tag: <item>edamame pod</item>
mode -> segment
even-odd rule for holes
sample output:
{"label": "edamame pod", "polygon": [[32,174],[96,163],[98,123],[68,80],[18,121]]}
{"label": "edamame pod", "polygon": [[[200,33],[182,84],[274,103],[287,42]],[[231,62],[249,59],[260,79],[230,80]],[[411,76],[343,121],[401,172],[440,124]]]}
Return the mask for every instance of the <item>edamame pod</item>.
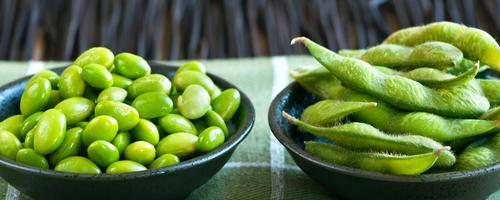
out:
{"label": "edamame pod", "polygon": [[51,87],[50,81],[44,78],[35,78],[37,79],[32,79],[27,83],[20,100],[20,110],[22,115],[28,116],[34,113],[42,110],[46,106],[48,102],[50,97]]}
{"label": "edamame pod", "polygon": [[16,162],[17,162],[31,166],[44,169],[49,169],[49,165],[48,162],[45,157],[39,154],[32,149],[30,148],[23,148],[18,151],[16,157]]}
{"label": "edamame pod", "polygon": [[[349,87],[369,94],[382,99],[394,106],[403,109],[429,112],[451,117],[466,118],[471,118],[478,117],[488,109],[490,105],[487,99],[481,95],[475,92],[465,88],[453,88],[445,90],[438,90],[426,87],[415,81],[403,77],[385,74],[379,71],[362,61],[351,58],[346,58],[336,54],[304,37],[292,39],[292,43],[302,43],[309,49],[310,53],[344,84]],[[371,84],[375,82],[379,84]]]}
{"label": "edamame pod", "polygon": [[61,145],[54,153],[50,154],[49,158],[50,164],[54,166],[62,160],[68,157],[73,156],[77,156],[81,150],[82,142],[82,137],[83,129],[79,127],[69,129],[66,133],[63,143]]}
{"label": "edamame pod", "polygon": [[194,135],[197,135],[197,130],[193,123],[184,117],[180,115],[176,114],[168,114],[159,119],[159,124],[162,129],[169,134],[175,133],[182,132],[190,133]]}
{"label": "edamame pod", "polygon": [[124,131],[129,130],[136,126],[139,121],[139,115],[137,111],[132,107],[124,103],[112,101],[102,101],[97,104],[95,108],[95,115],[98,116],[103,115],[107,115],[113,117],[118,122],[118,126],[120,131]]}
{"label": "edamame pod", "polygon": [[109,174],[117,174],[135,172],[147,170],[147,168],[140,164],[136,162],[128,160],[121,160],[116,162],[115,162],[110,165],[106,168],[106,173]]}
{"label": "edamame pod", "polygon": [[95,88],[102,89],[108,88],[112,86],[113,84],[113,79],[110,72],[103,66],[102,66],[98,64],[88,64],[83,67],[82,76],[86,83]]}
{"label": "edamame pod", "polygon": [[142,94],[135,98],[131,105],[138,111],[140,117],[148,119],[154,118],[161,117],[171,112],[173,108],[173,102],[165,93],[161,92],[148,92]]}
{"label": "edamame pod", "polygon": [[13,134],[21,141],[23,141],[25,137],[25,132],[23,135],[22,129],[25,118],[23,115],[16,115],[9,117],[1,122],[0,123],[0,130],[4,130],[8,131]]}
{"label": "edamame pod", "polygon": [[160,74],[152,74],[137,79],[133,81],[131,85],[128,88],[128,93],[130,97],[130,98],[134,99],[135,98],[141,94],[148,92],[161,92],[167,95],[169,95],[172,85],[170,81],[164,76]]}
{"label": "edamame pod", "polygon": [[151,71],[151,69],[149,65],[142,57],[129,53],[120,53],[115,57],[114,64],[118,73],[128,78],[133,79],[134,79],[148,75]]}
{"label": "edamame pod", "polygon": [[155,160],[149,165],[149,169],[156,169],[160,168],[174,165],[179,163],[180,161],[180,159],[176,156],[172,154],[163,154],[163,155],[159,157]]}
{"label": "edamame pod", "polygon": [[38,78],[39,77],[44,78],[50,81],[52,89],[53,88],[57,88],[60,78],[58,74],[50,70],[43,70],[39,72],[38,72],[34,75],[32,79]]}
{"label": "edamame pod", "polygon": [[500,106],[498,106],[493,108],[492,108],[485,113],[480,117],[480,119],[489,120],[495,120],[499,121],[499,125],[500,123]]}
{"label": "edamame pod", "polygon": [[500,162],[500,133],[498,133],[488,139],[484,144],[478,145],[473,144],[466,148],[462,153],[458,155],[457,162],[455,166],[455,170],[470,170],[488,166],[495,163]]}
{"label": "edamame pod", "polygon": [[482,79],[478,79],[479,81],[479,83],[486,97],[489,101],[493,108],[495,106],[500,106],[500,94],[499,90],[500,86],[500,80],[495,80],[491,79],[491,80]]}
{"label": "edamame pod", "polygon": [[131,142],[131,135],[127,132],[119,132],[115,137],[112,142],[112,143],[118,150],[121,156],[122,155],[123,155],[126,148]]}
{"label": "edamame pod", "polygon": [[112,72],[113,85],[114,87],[118,87],[121,88],[126,89],[132,84],[132,80],[129,79],[120,75],[113,73]]}
{"label": "edamame pod", "polygon": [[395,155],[384,153],[362,152],[351,151],[349,150],[333,144],[329,144],[321,142],[305,142],[305,150],[315,156],[321,159],[331,163],[357,168],[365,170],[400,175],[418,175],[423,173],[431,168],[437,160],[439,156],[446,148],[439,149],[432,152],[408,156],[406,155]]}
{"label": "edamame pod", "polygon": [[85,89],[85,82],[83,78],[82,77],[82,68],[78,66],[74,65],[71,65],[63,71],[60,77],[59,85],[59,89],[60,93],[63,98],[78,97],[80,97],[84,95]]}
{"label": "edamame pod", "polygon": [[66,99],[61,102],[55,106],[55,109],[57,109],[61,110],[64,114],[66,118],[66,121],[67,125],[72,125],[76,123],[84,120],[90,116],[93,112],[95,106],[93,102],[85,98],[81,97],[73,97]]}
{"label": "edamame pod", "polygon": [[71,156],[62,160],[56,165],[54,169],[55,171],[66,172],[74,173],[89,174],[101,174],[101,171],[99,167],[89,159],[79,156]]}
{"label": "edamame pod", "polygon": [[[419,68],[406,73],[402,76],[415,80],[424,85],[429,87],[436,88],[450,88],[464,85],[468,83],[474,79],[478,72],[479,68],[479,64],[477,62],[474,66],[464,73],[457,76],[453,76],[451,75],[447,76],[433,77],[428,75],[433,73],[427,73],[425,72],[431,70],[435,70],[431,68]],[[443,72],[437,72],[436,75]]]}
{"label": "edamame pod", "polygon": [[127,95],[127,91],[125,89],[117,87],[110,87],[105,89],[100,92],[97,98],[97,102],[105,101],[107,101],[105,100],[122,102],[126,99]]}
{"label": "edamame pod", "polygon": [[306,108],[301,115],[301,120],[309,124],[317,126],[327,127],[338,124],[339,120],[352,113],[365,109],[372,107],[374,107],[378,104],[374,102],[356,102],[329,100],[324,100],[316,103]]}
{"label": "edamame pod", "polygon": [[[371,150],[401,153],[411,155],[421,154],[430,152],[444,148],[441,144],[429,138],[413,135],[389,135],[382,132],[370,125],[362,123],[356,122],[344,124],[332,127],[320,127],[311,125],[301,121],[283,112],[283,117],[285,118],[291,123],[299,127],[303,130],[316,136],[328,138],[337,144],[350,149],[367,151]],[[446,167],[451,167],[455,163],[456,159],[453,153],[448,150],[444,150],[440,156],[436,164],[437,166]]]}
{"label": "edamame pod", "polygon": [[0,145],[0,155],[15,161],[17,152],[22,148],[21,142],[19,140],[16,136],[8,131],[4,130],[0,130]]}
{"label": "edamame pod", "polygon": [[181,158],[185,158],[190,156],[194,154],[197,149],[197,144],[198,137],[190,133],[179,132],[181,133],[174,133],[169,135],[165,137],[160,141],[156,147],[158,157],[164,154],[173,154]]}
{"label": "edamame pod", "polygon": [[422,26],[407,28],[397,31],[388,36],[384,41],[384,43],[398,44],[408,46],[414,46],[429,41],[439,41],[448,43],[458,48],[463,52],[465,57],[474,60],[480,60],[481,62],[491,66],[500,71],[500,47],[493,37],[486,32],[482,30],[450,22],[435,22]]}
{"label": "edamame pod", "polygon": [[115,118],[105,115],[101,115],[92,119],[83,131],[82,136],[83,145],[88,146],[93,142],[98,140],[102,140],[107,141],[109,142],[113,140],[116,135],[118,131],[119,124]]}
{"label": "edamame pod", "polygon": [[223,130],[218,127],[214,126],[212,126],[207,128],[199,134],[198,141],[197,139],[196,145],[197,149],[202,152],[208,152],[212,151],[224,143],[225,139],[224,133]]}
{"label": "edamame pod", "polygon": [[127,146],[124,153],[125,159],[129,160],[134,161],[143,165],[147,165],[154,161],[154,160],[156,156],[156,151],[155,147],[151,144],[147,142],[143,141],[137,141]]}
{"label": "edamame pod", "polygon": [[105,167],[119,160],[120,155],[119,152],[116,147],[109,142],[107,141],[102,140],[98,140],[93,142],[88,146],[87,151],[88,158],[95,162],[98,166]]}
{"label": "edamame pod", "polygon": [[33,133],[33,144],[34,150],[38,153],[42,155],[47,155],[57,150],[62,143],[65,137],[66,129],[66,118],[62,111],[55,109],[51,109],[44,112],[41,117],[36,126]]}
{"label": "edamame pod", "polygon": [[[184,91],[182,95],[178,98],[177,105],[181,114],[185,117],[189,119],[197,119],[203,116],[209,110],[210,104],[210,96],[208,92],[202,87],[198,85],[189,85]],[[222,109],[222,106],[220,102],[218,107]]]}
{"label": "edamame pod", "polygon": [[112,67],[114,58],[114,54],[108,49],[104,47],[95,47],[87,50],[78,56],[74,63],[76,65],[82,67],[89,64],[98,64],[103,66],[109,69]]}
{"label": "edamame pod", "polygon": [[222,92],[217,98],[213,99],[211,105],[214,111],[218,113],[224,120],[227,123],[234,115],[238,109],[240,104],[241,99],[239,91],[231,88],[232,89],[227,89]]}
{"label": "edamame pod", "polygon": [[137,125],[131,130],[132,134],[132,138],[133,137],[135,141],[144,141],[154,145],[158,144],[159,140],[159,133],[157,128],[155,124],[145,119],[140,119]]}

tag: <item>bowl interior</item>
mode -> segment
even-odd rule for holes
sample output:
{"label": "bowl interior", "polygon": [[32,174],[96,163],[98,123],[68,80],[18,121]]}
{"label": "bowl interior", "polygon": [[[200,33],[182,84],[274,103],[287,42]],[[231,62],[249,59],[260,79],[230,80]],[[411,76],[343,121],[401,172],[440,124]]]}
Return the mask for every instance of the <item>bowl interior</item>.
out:
{"label": "bowl interior", "polygon": [[[249,98],[240,90],[234,85],[215,75],[208,73],[210,77],[221,89],[232,88],[236,88],[240,92],[241,98],[240,106],[236,114],[227,125],[230,132],[230,138],[222,145],[213,151],[206,154],[200,155],[184,161],[176,165],[153,170],[113,175],[105,174],[92,175],[60,172],[56,172],[52,170],[45,170],[18,163],[0,156],[0,165],[31,173],[39,173],[63,179],[77,179],[86,180],[90,179],[109,180],[116,180],[133,179],[150,176],[155,174],[172,173],[179,170],[196,167],[197,165],[205,163],[211,159],[219,156],[236,147],[249,133],[255,120],[255,112],[252,104]],[[12,115],[19,114],[19,103],[24,87],[31,76],[27,76],[0,87],[0,121]],[[152,73],[156,73],[166,75],[171,81],[175,74],[177,67],[151,62]],[[59,67],[52,70],[60,74],[65,67]]]}
{"label": "bowl interior", "polygon": [[[321,99],[311,94],[296,82],[293,82],[280,92],[273,101],[269,110],[268,120],[273,133],[277,138],[287,149],[292,154],[298,155],[301,158],[319,167],[326,168],[332,171],[353,176],[371,179],[401,182],[423,182],[438,181],[454,179],[460,179],[472,176],[491,173],[500,169],[500,163],[495,164],[487,167],[464,172],[445,172],[424,174],[419,176],[400,176],[362,170],[329,163],[316,158],[304,150],[304,141],[329,141],[326,139],[314,136],[310,134],[304,134],[300,132],[296,126],[292,125],[282,116],[281,112],[284,111],[295,117],[299,117],[305,108],[315,103]],[[488,70],[478,75],[479,78],[497,79],[500,77],[499,72]]]}

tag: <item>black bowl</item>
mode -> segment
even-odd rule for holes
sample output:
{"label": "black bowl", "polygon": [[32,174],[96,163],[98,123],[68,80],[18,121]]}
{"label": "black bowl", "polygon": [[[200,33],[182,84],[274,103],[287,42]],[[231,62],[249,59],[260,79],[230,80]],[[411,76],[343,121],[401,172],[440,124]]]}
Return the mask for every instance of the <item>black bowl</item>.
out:
{"label": "black bowl", "polygon": [[[91,175],[57,172],[50,170],[43,170],[18,163],[0,156],[0,176],[17,189],[35,199],[178,199],[187,197],[191,192],[206,182],[221,169],[231,156],[237,146],[251,131],[255,118],[255,112],[252,104],[248,97],[240,90],[241,102],[240,107],[235,115],[228,125],[234,129],[233,133],[230,137],[222,146],[211,152],[182,162],[177,165],[154,170],[116,175],[103,174],[99,175]],[[22,92],[29,76],[0,87],[0,120],[19,112],[19,103]],[[150,63],[153,73],[160,73],[172,78],[177,68],[156,63]],[[234,85],[212,74],[208,74],[216,84],[222,88],[236,88]],[[54,70],[59,73],[65,68],[58,68]]]}
{"label": "black bowl", "polygon": [[[344,199],[468,199],[484,199],[500,188],[500,164],[470,171],[427,174],[416,176],[399,176],[367,171],[328,163],[312,156],[304,150],[303,141],[320,139],[313,136],[300,133],[298,129],[281,116],[283,110],[298,118],[306,107],[320,100],[308,92],[296,82],[293,82],[276,96],[270,107],[268,117],[270,127],[274,135],[286,148],[296,163],[303,171],[333,194]],[[493,71],[486,75],[482,76],[490,78],[497,76]]]}

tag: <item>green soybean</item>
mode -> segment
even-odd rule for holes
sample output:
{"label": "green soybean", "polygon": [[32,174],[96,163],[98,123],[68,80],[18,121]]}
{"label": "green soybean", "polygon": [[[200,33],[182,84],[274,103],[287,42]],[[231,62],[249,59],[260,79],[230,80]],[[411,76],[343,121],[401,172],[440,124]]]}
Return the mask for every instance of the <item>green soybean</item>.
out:
{"label": "green soybean", "polygon": [[126,148],[131,142],[131,137],[130,133],[126,132],[119,132],[115,137],[112,142],[112,143],[118,150],[121,156],[122,155],[123,155]]}
{"label": "green soybean", "polygon": [[174,165],[180,163],[180,159],[176,156],[172,154],[163,154],[155,160],[149,165],[149,169],[156,169]]}
{"label": "green soybean", "polygon": [[82,77],[82,68],[78,66],[74,65],[71,65],[63,71],[60,77],[59,85],[59,89],[60,93],[63,98],[78,97],[80,97],[84,95],[85,91],[85,87],[86,85],[84,80]]}
{"label": "green soybean", "polygon": [[108,49],[104,47],[95,47],[87,50],[81,54],[77,58],[74,63],[74,64],[84,68],[85,65],[92,64],[98,64],[103,66],[109,69],[112,67],[114,58],[114,54]]}
{"label": "green soybean", "polygon": [[49,100],[47,104],[44,109],[44,110],[48,109],[53,108],[64,99],[59,91],[60,90],[51,90]]}
{"label": "green soybean", "polygon": [[[429,112],[451,117],[456,117],[471,118],[478,117],[488,109],[490,105],[487,99],[480,94],[465,88],[453,88],[446,90],[438,90],[427,87],[415,81],[399,76],[383,74],[365,62],[356,59],[343,57],[313,42],[306,38],[302,37],[296,38],[291,43],[302,43],[309,49],[310,53],[344,84],[349,87],[369,94],[382,99],[394,106],[403,109]],[[371,84],[375,82],[380,84]]]}
{"label": "green soybean", "polygon": [[0,123],[0,130],[4,130],[8,131],[13,134],[20,140],[24,140],[25,136],[26,133],[24,133],[21,131],[23,126],[24,120],[25,122],[25,117],[22,115],[15,115],[10,117],[9,117],[1,122]]}
{"label": "green soybean", "polygon": [[197,119],[203,116],[209,110],[210,104],[210,97],[208,92],[202,87],[198,85],[189,85],[184,91],[182,95],[178,98],[177,105],[181,114],[185,117],[189,119]]}
{"label": "green soybean", "polygon": [[311,93],[323,99],[329,99],[349,101],[377,102],[377,106],[350,114],[353,119],[370,124],[384,131],[392,133],[419,135],[428,137],[440,142],[446,142],[455,140],[484,134],[490,132],[498,126],[492,121],[472,119],[461,119],[447,118],[427,112],[407,112],[399,110],[376,98],[343,87],[338,79],[327,73],[323,73],[324,68],[316,68],[304,67],[290,71],[291,76],[302,86]]}
{"label": "green soybean", "polygon": [[211,105],[214,111],[218,113],[224,120],[226,122],[228,122],[234,115],[238,109],[240,104],[241,99],[239,91],[235,89],[226,89],[216,98],[211,102]]}
{"label": "green soybean", "polygon": [[32,149],[30,148],[23,148],[18,151],[16,157],[16,162],[17,162],[31,166],[40,168],[45,169],[49,169],[49,165],[48,162],[44,156],[39,154]]}
{"label": "green soybean", "polygon": [[119,160],[120,155],[118,150],[114,145],[107,141],[102,140],[98,140],[93,142],[89,145],[87,149],[87,153],[88,157],[98,165],[102,167],[106,167],[112,163],[113,163]]}
{"label": "green soybean", "polygon": [[161,92],[148,92],[142,94],[135,98],[131,105],[138,111],[140,117],[148,119],[154,118],[161,117],[171,112],[173,108],[173,102],[165,93]]}
{"label": "green soybean", "polygon": [[499,90],[500,86],[500,80],[494,80],[478,79],[479,81],[479,83],[486,97],[489,101],[492,106],[500,106],[500,94]]}
{"label": "green soybean", "polygon": [[87,174],[101,174],[101,171],[99,167],[89,159],[84,157],[78,156],[72,156],[62,160],[56,165],[54,169],[55,171],[64,172],[76,173]]}
{"label": "green soybean", "polygon": [[132,107],[124,103],[112,101],[103,101],[98,103],[95,107],[95,115],[97,116],[104,115],[108,115],[112,117],[117,120],[119,129],[120,131],[124,131],[129,130],[136,126],[139,121],[139,115],[137,111]]}
{"label": "green soybean", "polygon": [[183,132],[190,133],[194,135],[197,135],[197,130],[193,123],[184,117],[180,115],[176,114],[168,114],[161,118],[160,117],[159,123],[160,127],[167,133],[170,134],[174,133]]}
{"label": "green soybean", "polygon": [[52,71],[48,70],[42,70],[34,75],[33,78],[34,79],[39,77],[44,78],[50,81],[52,89],[53,88],[57,88],[60,78],[58,74]]}
{"label": "green soybean", "polygon": [[494,38],[486,32],[482,30],[450,22],[435,22],[422,26],[407,28],[397,31],[388,36],[383,43],[399,44],[407,46],[414,46],[429,41],[439,41],[448,43],[455,46],[463,52],[465,57],[474,60],[480,60],[481,62],[491,66],[500,71],[500,47]]}
{"label": "green soybean", "polygon": [[24,140],[23,147],[26,148],[33,148],[34,145],[33,144],[34,137],[33,133],[34,129],[30,130],[26,135],[25,142]]}
{"label": "green soybean", "polygon": [[316,103],[306,108],[301,115],[301,121],[317,126],[321,126],[326,127],[338,124],[341,119],[350,114],[358,111],[372,107],[374,107],[378,104],[374,102],[366,102],[344,101],[328,100],[324,100]]}
{"label": "green soybean", "polygon": [[225,134],[221,128],[214,126],[212,126],[207,128],[199,134],[196,144],[197,149],[202,152],[208,152],[212,151],[224,143],[225,139]]}
{"label": "green soybean", "polygon": [[109,174],[115,174],[128,173],[142,171],[147,170],[147,168],[140,164],[136,162],[128,160],[122,160],[115,162],[110,165],[106,168],[106,173]]}
{"label": "green soybean", "polygon": [[199,61],[192,60],[194,61],[189,61],[180,66],[176,73],[179,73],[186,70],[197,71],[206,74],[206,67]]}
{"label": "green soybean", "polygon": [[87,121],[81,121],[77,123],[76,122],[75,127],[79,127],[83,129],[87,126],[89,122]]}
{"label": "green soybean", "polygon": [[384,153],[362,152],[358,152],[349,150],[333,144],[329,144],[321,142],[305,142],[305,147],[306,151],[319,158],[328,162],[341,165],[357,168],[370,171],[400,175],[419,175],[431,168],[437,160],[442,151],[446,149],[446,148],[436,150],[432,152],[414,155],[396,155]]}
{"label": "green soybean", "polygon": [[91,86],[95,88],[102,89],[108,88],[112,86],[113,84],[113,79],[110,72],[103,66],[96,64],[88,64],[83,67],[82,76],[83,79]]}
{"label": "green soybean", "polygon": [[129,53],[120,53],[115,57],[114,64],[118,73],[126,77],[131,79],[135,79],[150,74],[151,70],[151,69],[148,63],[142,57]]}
{"label": "green soybean", "polygon": [[22,115],[28,116],[34,113],[42,110],[46,106],[48,102],[50,97],[51,87],[49,80],[42,78],[35,78],[37,79],[32,79],[27,83],[20,100],[20,110]]}
{"label": "green soybean", "polygon": [[110,87],[105,89],[100,92],[97,98],[97,102],[105,101],[107,101],[105,100],[122,102],[126,99],[127,95],[127,91],[125,89],[117,87]]}
{"label": "green soybean", "polygon": [[[443,148],[443,146],[438,142],[426,137],[413,135],[391,135],[383,133],[376,128],[370,125],[364,123],[354,122],[331,127],[322,127],[314,126],[299,120],[283,112],[283,116],[291,123],[299,127],[303,130],[314,135],[327,138],[333,141],[337,144],[350,149],[361,150],[372,150],[404,153],[405,154],[412,155],[431,152],[435,150]],[[442,153],[436,164],[443,167],[450,167],[455,163],[456,159],[453,153],[449,150]]]}
{"label": "green soybean", "polygon": [[133,81],[131,85],[128,88],[128,92],[131,99],[135,98],[139,95],[148,92],[161,92],[166,94],[167,95],[169,94],[172,86],[172,83],[164,76],[160,74],[152,74],[137,79]]}
{"label": "green soybean", "polygon": [[137,125],[131,130],[132,134],[132,137],[137,141],[144,141],[154,145],[158,144],[159,140],[159,132],[155,124],[145,119],[140,119]]}
{"label": "green soybean", "polygon": [[165,137],[160,141],[156,147],[158,157],[164,154],[173,154],[181,158],[185,158],[191,156],[195,153],[197,149],[197,144],[198,137],[190,133],[179,132],[181,133],[174,133],[169,135]]}
{"label": "green soybean", "polygon": [[[213,110],[209,110],[205,115],[204,117],[205,119],[205,124],[208,126],[215,126],[220,128],[223,130],[225,138],[229,138],[229,132],[225,122],[224,123],[224,119],[218,114],[214,111]],[[201,132],[200,130],[199,132]]]}
{"label": "green soybean", "polygon": [[129,79],[120,75],[113,73],[112,72],[113,85],[114,87],[118,87],[121,88],[126,89],[132,84],[132,80]]}
{"label": "green soybean", "polygon": [[64,139],[66,131],[66,118],[63,112],[57,109],[51,109],[44,112],[41,117],[36,126],[33,133],[33,144],[34,150],[38,153],[42,155],[47,155],[57,150],[62,143]]}
{"label": "green soybean", "polygon": [[66,121],[67,125],[72,125],[76,123],[84,120],[90,116],[93,112],[95,106],[93,102],[85,98],[81,97],[73,97],[66,99],[61,102],[55,106],[55,109],[57,109],[61,110],[64,114],[66,118]]}
{"label": "green soybean", "polygon": [[460,154],[458,155],[457,162],[455,166],[455,170],[459,170],[461,171],[466,170],[470,170],[484,167],[500,162],[500,133],[498,133],[488,139],[484,144],[478,145],[473,144],[467,148]]}
{"label": "green soybean", "polygon": [[179,91],[183,91],[184,90],[189,86],[194,84],[199,85],[206,89],[209,94],[213,93],[215,89],[215,85],[211,79],[205,74],[201,72],[197,71],[188,70],[184,70],[184,71],[179,72],[174,76],[173,81],[173,82],[175,86]]}
{"label": "green soybean", "polygon": [[50,164],[54,166],[62,160],[71,156],[77,156],[81,150],[82,142],[82,137],[83,129],[79,127],[78,127],[67,130],[67,131],[63,142],[59,148],[49,156],[49,158]]}
{"label": "green soybean", "polygon": [[98,140],[102,140],[107,141],[109,142],[113,140],[117,133],[119,124],[115,118],[106,115],[102,115],[94,118],[90,121],[83,131],[82,136],[83,145],[88,146],[93,142]]}
{"label": "green soybean", "polygon": [[129,144],[125,150],[124,155],[125,159],[129,160],[134,161],[143,165],[147,165],[154,161],[154,160],[156,156],[156,151],[155,147],[151,144],[147,142],[143,141],[136,141],[136,142]]}
{"label": "green soybean", "polygon": [[21,142],[19,140],[16,136],[8,131],[4,130],[0,130],[0,145],[0,155],[15,161],[17,152],[22,148]]}

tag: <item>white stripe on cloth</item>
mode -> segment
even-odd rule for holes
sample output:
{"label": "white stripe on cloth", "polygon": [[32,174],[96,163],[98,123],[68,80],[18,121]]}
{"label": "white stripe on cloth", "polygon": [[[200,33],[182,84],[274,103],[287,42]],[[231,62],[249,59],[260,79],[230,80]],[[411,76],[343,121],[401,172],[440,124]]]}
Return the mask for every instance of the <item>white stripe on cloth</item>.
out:
{"label": "white stripe on cloth", "polygon": [[[229,162],[225,164],[223,168],[227,169],[236,168],[267,168],[271,167],[271,164],[267,162]],[[293,171],[300,171],[302,170],[298,167],[294,165],[290,165],[284,164],[285,165],[277,166],[279,169]]]}
{"label": "white stripe on cloth", "polygon": [[[41,61],[29,61],[28,64],[28,68],[26,74],[27,75],[31,75],[36,73],[44,69],[45,67],[44,63]],[[8,185],[5,198],[7,200],[16,200],[20,199],[20,192],[12,186],[10,185]]]}
{"label": "white stripe on cloth", "polygon": [[[284,191],[284,185],[285,183],[283,173],[283,167],[281,167],[285,165],[284,148],[282,146],[272,133],[270,133],[270,152],[271,182],[271,200],[278,200],[283,199]],[[272,98],[273,98],[287,85],[289,81],[288,76],[288,70],[289,68],[287,60],[285,57],[280,56],[278,57],[273,57],[271,61],[273,66],[273,75]]]}

